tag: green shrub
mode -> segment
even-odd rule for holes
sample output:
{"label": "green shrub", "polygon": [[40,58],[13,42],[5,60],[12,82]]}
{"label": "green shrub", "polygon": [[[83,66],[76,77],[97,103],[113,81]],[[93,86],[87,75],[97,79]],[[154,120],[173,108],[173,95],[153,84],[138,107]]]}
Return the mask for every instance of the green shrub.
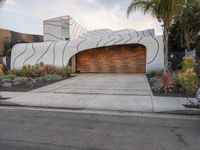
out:
{"label": "green shrub", "polygon": [[46,75],[42,78],[46,81],[57,81],[62,79],[64,78],[60,75],[54,74],[48,74]]}
{"label": "green shrub", "polygon": [[193,57],[184,57],[182,63],[182,71],[184,71],[188,69],[194,69],[195,67],[195,63]]}
{"label": "green shrub", "polygon": [[68,66],[64,68],[66,76],[69,77],[71,76],[72,72],[72,68]]}
{"label": "green shrub", "polygon": [[4,75],[0,76],[0,81],[1,83],[10,82],[17,77],[15,76],[17,75],[11,74],[6,74],[8,75]]}
{"label": "green shrub", "polygon": [[36,85],[37,82],[36,79],[30,78],[29,77],[27,81],[26,79],[26,85],[32,88]]}
{"label": "green shrub", "polygon": [[5,78],[8,79],[12,80],[16,78],[17,76],[14,74],[8,74],[6,75],[3,76],[4,80]]}
{"label": "green shrub", "polygon": [[40,62],[39,64],[31,65],[24,65],[22,68],[9,71],[9,74],[13,74],[20,77],[26,77],[37,78],[42,77],[48,74],[53,75],[57,74],[58,75],[62,76],[63,78],[70,77],[72,73],[72,71],[71,67],[57,67],[49,65],[44,65],[44,63]]}
{"label": "green shrub", "polygon": [[4,68],[3,64],[0,64],[0,76],[4,74]]}
{"label": "green shrub", "polygon": [[15,74],[16,75],[20,77],[39,77],[44,75],[43,71],[42,70],[42,69],[39,64],[37,64],[32,66],[30,65],[26,65],[28,66],[24,65],[22,68],[18,69],[15,69],[10,71],[9,73]]}
{"label": "green shrub", "polygon": [[35,79],[40,82],[41,81],[43,81],[43,77],[39,77],[35,78]]}
{"label": "green shrub", "polygon": [[20,85],[22,82],[22,77],[17,77],[12,80],[12,85]]}
{"label": "green shrub", "polygon": [[151,71],[150,73],[150,77],[157,77],[159,73],[156,71]]}
{"label": "green shrub", "polygon": [[21,85],[19,84],[27,85],[31,87],[33,87],[37,84],[38,80],[39,82],[46,81],[57,81],[70,76],[72,72],[70,67],[57,67],[49,65],[44,65],[44,63],[40,62],[39,64],[31,65],[24,65],[22,68],[18,69],[11,70],[7,72],[7,75],[1,75],[0,78],[0,82],[1,84],[8,83],[14,85]]}
{"label": "green shrub", "polygon": [[160,92],[162,89],[162,85],[159,79],[155,78],[157,79],[153,81],[155,82],[152,83],[152,90],[156,92]]}
{"label": "green shrub", "polygon": [[186,93],[186,94],[191,95],[197,94],[196,93],[198,89],[198,79],[197,75],[194,71],[194,69],[187,69],[183,72],[180,72],[178,75],[178,82],[181,87]]}
{"label": "green shrub", "polygon": [[8,78],[5,78],[3,75],[0,80],[2,82],[0,83],[11,82],[12,80]]}
{"label": "green shrub", "polygon": [[72,73],[72,68],[68,66],[66,67],[59,67],[55,68],[54,73],[59,75],[63,77],[63,78],[70,77]]}
{"label": "green shrub", "polygon": [[36,85],[36,80],[31,77],[17,77],[17,76],[12,74],[8,74],[8,75],[1,76],[0,78],[0,82],[1,84],[8,83],[14,86],[17,85],[23,84],[30,85],[32,88],[35,83]]}
{"label": "green shrub", "polygon": [[9,74],[15,74],[17,76],[22,76],[20,77],[27,76],[28,76],[29,71],[27,67],[25,66],[24,65],[21,69],[17,69],[11,70],[10,69]]}

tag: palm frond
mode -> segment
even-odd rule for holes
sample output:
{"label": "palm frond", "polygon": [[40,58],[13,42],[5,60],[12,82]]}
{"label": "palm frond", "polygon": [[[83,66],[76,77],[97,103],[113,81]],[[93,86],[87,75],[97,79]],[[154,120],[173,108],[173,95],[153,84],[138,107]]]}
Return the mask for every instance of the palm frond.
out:
{"label": "palm frond", "polygon": [[153,5],[154,3],[152,1],[146,0],[133,0],[129,6],[127,10],[127,17],[129,17],[129,15],[135,11],[140,11],[144,13],[144,15],[148,13],[150,13],[154,16],[156,16],[156,10]]}

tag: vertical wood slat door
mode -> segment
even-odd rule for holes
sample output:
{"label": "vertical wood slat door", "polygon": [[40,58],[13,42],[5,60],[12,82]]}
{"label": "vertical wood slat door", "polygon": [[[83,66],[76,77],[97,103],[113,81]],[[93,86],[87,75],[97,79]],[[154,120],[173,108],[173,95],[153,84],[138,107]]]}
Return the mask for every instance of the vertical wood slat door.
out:
{"label": "vertical wood slat door", "polygon": [[116,46],[103,48],[99,48],[87,50],[78,53],[77,56],[77,68],[77,72],[84,73],[145,73],[146,71],[146,51],[145,47],[136,45],[128,46]]}

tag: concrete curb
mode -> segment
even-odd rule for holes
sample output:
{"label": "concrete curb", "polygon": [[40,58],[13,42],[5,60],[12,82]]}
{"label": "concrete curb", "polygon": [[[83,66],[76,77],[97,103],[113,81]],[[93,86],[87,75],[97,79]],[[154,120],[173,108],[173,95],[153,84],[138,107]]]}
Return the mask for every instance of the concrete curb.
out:
{"label": "concrete curb", "polygon": [[200,115],[200,109],[190,109],[186,108],[185,110],[175,110],[169,111],[157,112],[160,113],[174,114],[183,115]]}
{"label": "concrete curb", "polygon": [[185,110],[179,110],[163,111],[152,112],[144,111],[128,111],[118,110],[96,109],[81,108],[65,107],[57,107],[41,106],[31,106],[20,104],[13,103],[9,102],[6,102],[6,100],[1,100],[0,103],[0,107],[3,106],[14,106],[19,107],[34,108],[51,109],[56,109],[54,110],[58,109],[73,110],[85,110],[102,111],[117,112],[122,114],[125,113],[149,113],[162,114],[166,114],[183,115],[200,115],[200,109],[190,109],[186,108]]}
{"label": "concrete curb", "polygon": [[0,100],[0,106],[3,105],[21,105],[16,103],[12,102],[7,101],[13,97],[9,98],[11,97],[7,97],[5,98]]}
{"label": "concrete curb", "polygon": [[25,106],[23,105],[18,104],[10,102],[9,102],[5,100],[0,100],[0,106]]}

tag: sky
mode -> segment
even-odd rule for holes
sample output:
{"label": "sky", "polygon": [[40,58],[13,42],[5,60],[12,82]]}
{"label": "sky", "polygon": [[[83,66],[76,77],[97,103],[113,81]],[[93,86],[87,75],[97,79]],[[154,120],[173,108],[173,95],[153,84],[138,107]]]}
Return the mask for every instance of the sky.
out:
{"label": "sky", "polygon": [[152,17],[150,13],[144,16],[142,12],[134,12],[128,19],[126,13],[127,8],[132,0],[7,0],[3,7],[0,10],[0,28],[8,29],[19,32],[35,34],[43,34],[43,20],[44,20],[60,16],[70,15],[72,17],[81,25],[89,30],[108,28],[113,30],[117,30],[129,28],[137,30],[142,30],[154,28],[156,35],[162,35],[162,30],[161,23],[158,22],[157,19]]}

